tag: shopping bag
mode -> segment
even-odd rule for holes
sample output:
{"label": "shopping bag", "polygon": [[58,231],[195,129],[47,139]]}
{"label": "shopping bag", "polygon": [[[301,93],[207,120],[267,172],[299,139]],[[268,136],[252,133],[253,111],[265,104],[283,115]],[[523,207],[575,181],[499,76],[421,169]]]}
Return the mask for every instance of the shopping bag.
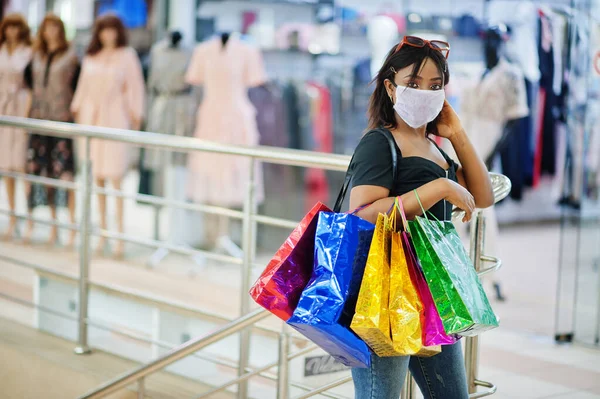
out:
{"label": "shopping bag", "polygon": [[[404,231],[392,232],[391,241],[390,295],[389,306],[392,339],[396,352],[405,355],[413,355],[423,357],[431,356],[441,352],[441,346],[426,347],[423,343],[422,323],[423,305],[417,291],[414,279],[410,271],[410,265],[403,244],[403,237],[408,233]],[[397,199],[394,210],[399,206]]]}
{"label": "shopping bag", "polygon": [[329,212],[320,212],[315,237],[314,268],[310,281],[302,293],[296,309],[287,323],[322,348],[340,362],[349,367],[368,367],[370,363],[370,352],[367,344],[351,331],[349,327],[353,316],[366,261],[374,230],[374,225],[354,215]]}
{"label": "shopping bag", "polygon": [[432,214],[429,218],[423,209],[423,217],[416,217],[414,221],[408,222],[415,249],[447,335],[458,334],[464,336],[474,336],[498,326],[498,321],[493,311],[472,263],[452,223],[439,221]]}
{"label": "shopping bag", "polygon": [[390,268],[390,250],[392,227],[388,215],[379,214],[376,224],[358,296],[354,315],[350,327],[379,357],[399,355],[394,349],[390,334],[389,303]]}
{"label": "shopping bag", "polygon": [[438,312],[430,290],[415,252],[410,233],[402,202],[399,198],[398,201],[399,209],[404,229],[402,236],[403,247],[406,257],[410,274],[420,299],[423,307],[421,317],[422,338],[424,346],[429,347],[443,345],[447,345],[455,343],[461,337],[454,335],[447,335],[444,330],[443,324]]}
{"label": "shopping bag", "polygon": [[310,279],[313,271],[315,235],[319,213],[324,211],[331,212],[329,208],[321,203],[317,203],[306,215],[281,246],[250,290],[250,294],[257,303],[286,322],[292,315],[302,292]]}

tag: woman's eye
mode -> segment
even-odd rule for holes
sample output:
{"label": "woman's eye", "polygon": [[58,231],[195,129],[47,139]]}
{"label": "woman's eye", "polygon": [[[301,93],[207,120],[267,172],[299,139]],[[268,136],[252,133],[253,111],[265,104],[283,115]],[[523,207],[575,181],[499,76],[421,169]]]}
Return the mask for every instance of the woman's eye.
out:
{"label": "woman's eye", "polygon": [[434,85],[431,86],[431,90],[436,90],[434,91],[441,90],[442,90],[442,86],[438,84]]}
{"label": "woman's eye", "polygon": [[418,84],[415,82],[409,82],[407,85],[407,87],[417,89],[419,88]]}

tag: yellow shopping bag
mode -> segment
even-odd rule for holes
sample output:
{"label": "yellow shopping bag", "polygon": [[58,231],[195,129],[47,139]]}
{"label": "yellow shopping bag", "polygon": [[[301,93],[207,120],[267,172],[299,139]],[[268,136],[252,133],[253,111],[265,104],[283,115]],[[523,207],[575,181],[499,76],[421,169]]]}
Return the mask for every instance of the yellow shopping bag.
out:
{"label": "yellow shopping bag", "polygon": [[[413,355],[423,357],[429,357],[441,352],[441,346],[424,347],[422,337],[422,324],[424,308],[411,275],[403,245],[403,234],[408,234],[406,230],[398,232],[394,230],[391,235],[389,314],[393,346],[395,352],[401,355]],[[394,209],[398,208],[397,200]]]}
{"label": "yellow shopping bag", "polygon": [[381,357],[398,355],[394,349],[390,333],[390,323],[388,307],[389,297],[390,267],[390,242],[393,226],[390,222],[392,218],[379,213],[361,284],[354,315],[350,327],[361,339],[365,341],[374,352]]}

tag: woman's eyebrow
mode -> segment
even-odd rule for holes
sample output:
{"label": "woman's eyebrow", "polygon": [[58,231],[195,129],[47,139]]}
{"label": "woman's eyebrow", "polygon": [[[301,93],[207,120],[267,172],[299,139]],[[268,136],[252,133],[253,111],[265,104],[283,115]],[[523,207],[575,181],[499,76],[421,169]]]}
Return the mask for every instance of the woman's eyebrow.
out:
{"label": "woman's eyebrow", "polygon": [[435,77],[437,78],[433,78],[429,81],[441,81],[443,80],[442,77]]}
{"label": "woman's eyebrow", "polygon": [[416,80],[420,80],[424,79],[422,77],[417,75],[418,76],[414,76],[411,74],[408,75],[403,78],[407,79],[405,78],[410,78]]}

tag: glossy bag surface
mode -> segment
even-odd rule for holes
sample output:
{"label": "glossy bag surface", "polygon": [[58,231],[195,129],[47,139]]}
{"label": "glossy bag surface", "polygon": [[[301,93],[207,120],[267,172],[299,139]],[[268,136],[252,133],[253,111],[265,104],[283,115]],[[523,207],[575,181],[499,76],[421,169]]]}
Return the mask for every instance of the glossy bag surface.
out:
{"label": "glossy bag surface", "polygon": [[319,213],[332,211],[322,203],[317,203],[306,215],[278,250],[258,279],[251,288],[250,295],[257,303],[281,319],[287,321],[292,315],[297,305],[299,299],[313,272],[315,235]]}
{"label": "glossy bag surface", "polygon": [[379,213],[369,252],[353,318],[351,328],[356,334],[368,344],[375,354],[381,357],[398,355],[393,346],[390,330],[389,299],[390,275],[390,251],[392,227],[388,216]]}
{"label": "glossy bag surface", "polygon": [[498,320],[492,309],[472,263],[452,223],[428,219],[424,217],[416,217],[414,221],[410,222],[410,230],[417,255],[419,259],[431,293],[444,326],[447,335],[457,334],[465,336],[474,336],[498,326]]}
{"label": "glossy bag surface", "polygon": [[339,361],[349,367],[366,367],[370,365],[371,353],[366,343],[350,330],[350,324],[355,311],[356,303],[375,226],[355,215],[329,212],[320,212],[315,236],[314,269],[310,280],[303,292],[296,308],[288,323]]}

